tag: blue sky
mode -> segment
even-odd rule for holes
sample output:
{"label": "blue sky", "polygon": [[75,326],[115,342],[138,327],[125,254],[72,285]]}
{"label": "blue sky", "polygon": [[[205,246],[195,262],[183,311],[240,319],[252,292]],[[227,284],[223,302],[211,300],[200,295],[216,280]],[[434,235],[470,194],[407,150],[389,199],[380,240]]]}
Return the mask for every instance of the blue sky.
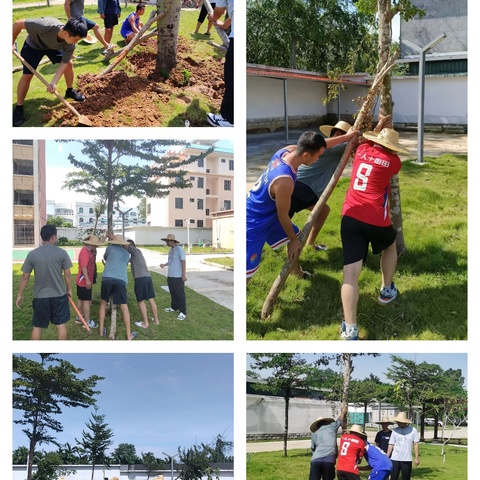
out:
{"label": "blue sky", "polygon": [[[46,186],[47,200],[53,200],[64,203],[75,201],[93,201],[94,195],[78,194],[71,190],[61,189],[67,173],[75,170],[67,158],[71,152],[78,160],[84,158],[81,152],[82,146],[79,142],[71,141],[67,143],[63,143],[52,140],[46,140],[46,157],[47,173]],[[131,196],[125,200],[125,207],[137,207],[141,200]],[[219,140],[221,146],[233,149],[233,143],[229,140]],[[126,157],[122,162],[127,163]]]}
{"label": "blue sky", "polygon": [[[106,377],[96,385],[101,392],[97,397],[98,413],[105,415],[105,421],[114,432],[112,451],[119,443],[130,443],[136,446],[137,456],[149,451],[163,459],[162,451],[174,455],[180,447],[189,447],[197,443],[210,443],[220,433],[227,441],[233,441],[233,354],[169,354],[108,353],[100,354],[86,353],[81,354],[55,354],[57,358],[62,358],[83,369],[85,376],[96,375]],[[90,419],[93,408],[64,409],[59,419],[65,430],[57,436],[60,442],[75,445],[75,437],[80,439],[86,423]],[[13,449],[21,445],[28,446],[27,438],[19,425],[13,425]],[[19,354],[37,361],[41,358],[37,354]],[[41,445],[39,449],[56,450],[54,446]],[[21,412],[13,411],[14,419],[19,418]]]}
{"label": "blue sky", "polygon": [[[467,385],[467,354],[459,353],[395,353],[395,355],[409,360],[413,360],[419,363],[425,362],[439,365],[442,369],[446,370],[450,368],[455,369],[461,369],[465,380],[465,388]],[[354,369],[352,377],[360,380],[366,378],[372,373],[378,377],[384,382],[389,382],[385,375],[386,372],[391,363],[391,355],[387,353],[382,353],[381,356],[374,357],[366,355],[360,356],[354,358]],[[301,356],[312,362],[319,358],[319,355],[311,354],[301,354]],[[338,366],[333,361],[328,367],[335,371],[340,371]],[[249,360],[247,357],[247,368],[249,368]]]}

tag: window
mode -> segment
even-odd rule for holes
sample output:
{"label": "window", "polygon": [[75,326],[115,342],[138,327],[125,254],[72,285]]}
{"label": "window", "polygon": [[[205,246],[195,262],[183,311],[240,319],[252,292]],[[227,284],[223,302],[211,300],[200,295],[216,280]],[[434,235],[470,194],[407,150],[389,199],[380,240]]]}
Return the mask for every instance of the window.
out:
{"label": "window", "polygon": [[231,201],[229,200],[224,200],[224,209],[226,210],[230,210],[231,208]]}
{"label": "window", "polygon": [[89,213],[92,214],[94,213],[94,209],[93,208],[89,208]]}
{"label": "window", "polygon": [[80,217],[79,220],[79,224],[82,224],[84,221],[83,217]]}
{"label": "window", "polygon": [[190,176],[190,181],[194,181],[195,179],[195,177],[194,176]]}
{"label": "window", "polygon": [[207,216],[210,215],[210,209],[206,209],[205,213]]}
{"label": "window", "polygon": [[204,188],[204,178],[202,177],[198,177],[197,180],[197,188]]}
{"label": "window", "polygon": [[203,199],[198,199],[197,202],[197,209],[199,210],[203,210],[204,206],[203,205]]}
{"label": "window", "polygon": [[200,159],[198,159],[197,163],[198,167],[203,168],[204,166],[204,159],[202,158]]}
{"label": "window", "polygon": [[221,161],[221,163],[226,163],[226,160],[222,158]]}
{"label": "window", "polygon": [[183,198],[175,198],[175,208],[178,209],[183,209]]}
{"label": "window", "polygon": [[78,213],[83,214],[84,212],[83,211],[83,207],[79,207]]}
{"label": "window", "polygon": [[193,203],[195,202],[195,199],[194,198],[190,198],[190,202]]}
{"label": "window", "polygon": [[147,209],[147,214],[151,214],[151,203],[148,203],[147,206],[146,211]]}
{"label": "window", "polygon": [[229,160],[229,170],[232,171],[234,170],[234,160]]}
{"label": "window", "polygon": [[224,190],[229,191],[231,191],[231,180],[224,180]]}
{"label": "window", "polygon": [[175,222],[175,227],[183,227],[183,220],[179,219],[176,219]]}
{"label": "window", "polygon": [[198,227],[202,228],[203,226],[203,220],[197,220],[197,227]]}

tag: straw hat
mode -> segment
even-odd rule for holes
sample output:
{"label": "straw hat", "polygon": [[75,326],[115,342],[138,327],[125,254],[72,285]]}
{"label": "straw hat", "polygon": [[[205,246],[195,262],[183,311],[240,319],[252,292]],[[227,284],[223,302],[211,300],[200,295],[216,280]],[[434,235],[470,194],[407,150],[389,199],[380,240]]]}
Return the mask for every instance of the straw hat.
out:
{"label": "straw hat", "polygon": [[113,239],[111,239],[109,240],[109,244],[123,245],[128,246],[130,245],[129,242],[125,241],[122,236],[123,235],[114,235]]}
{"label": "straw hat", "polygon": [[372,131],[363,132],[363,136],[368,140],[372,141],[385,147],[396,152],[409,153],[409,151],[399,145],[399,134],[395,130],[388,128],[383,128],[378,134]]}
{"label": "straw hat", "polygon": [[353,432],[365,437],[366,439],[367,435],[364,431],[363,431],[361,426],[356,424],[353,424],[349,431],[351,433]]}
{"label": "straw hat", "polygon": [[104,242],[101,242],[98,236],[92,235],[90,235],[90,236],[83,240],[81,241],[86,245],[99,246],[103,245]]}
{"label": "straw hat", "polygon": [[166,242],[169,241],[173,241],[177,243],[181,243],[177,240],[176,240],[174,235],[172,234],[168,234],[167,237],[161,239],[161,240]]}
{"label": "straw hat", "polygon": [[318,425],[322,422],[325,424],[329,424],[334,422],[335,421],[333,418],[329,417],[318,417],[310,426],[310,430],[313,434],[314,433],[319,429],[321,425]]}
{"label": "straw hat", "polygon": [[85,43],[89,44],[93,44],[97,42],[97,39],[93,36],[89,34],[87,34],[87,36],[82,39]]}
{"label": "straw hat", "polygon": [[333,129],[338,129],[346,133],[347,133],[351,126],[350,124],[344,121],[339,121],[335,126],[327,125],[323,125],[319,127],[320,131],[327,137],[330,137],[331,133]]}
{"label": "straw hat", "polygon": [[387,417],[382,417],[380,421],[373,422],[377,424],[382,424],[387,423],[393,425],[393,422]]}
{"label": "straw hat", "polygon": [[412,421],[408,419],[405,412],[400,412],[397,416],[392,418],[392,420],[398,423],[402,423],[411,424],[412,422]]}

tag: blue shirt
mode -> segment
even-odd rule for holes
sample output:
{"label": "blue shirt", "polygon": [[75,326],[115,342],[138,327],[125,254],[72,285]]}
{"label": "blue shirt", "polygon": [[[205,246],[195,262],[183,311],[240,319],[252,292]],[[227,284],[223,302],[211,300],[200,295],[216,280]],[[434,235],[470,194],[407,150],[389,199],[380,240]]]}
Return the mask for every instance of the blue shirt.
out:
{"label": "blue shirt", "polygon": [[390,459],[385,452],[375,445],[371,444],[367,442],[364,456],[367,461],[369,466],[374,470],[392,471],[392,463]]}
{"label": "blue shirt", "polygon": [[111,278],[121,280],[128,284],[127,266],[130,259],[130,253],[120,245],[110,244],[105,251],[104,258],[106,262],[102,278]]}

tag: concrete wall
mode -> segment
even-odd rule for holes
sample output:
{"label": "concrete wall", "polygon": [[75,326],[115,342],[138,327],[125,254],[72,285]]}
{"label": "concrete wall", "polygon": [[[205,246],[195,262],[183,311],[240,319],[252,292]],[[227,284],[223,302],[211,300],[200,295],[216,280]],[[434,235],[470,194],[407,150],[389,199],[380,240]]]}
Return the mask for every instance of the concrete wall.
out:
{"label": "concrete wall", "polygon": [[[160,239],[166,237],[169,233],[174,234],[176,239],[180,241],[180,243],[186,245],[188,242],[188,235],[186,227],[177,228],[172,227],[135,226],[137,227],[127,227],[125,230],[125,238],[134,240],[137,245],[162,245],[164,242]],[[212,229],[204,228],[189,228],[190,245],[199,243],[200,240],[207,245],[211,245],[212,241]],[[121,231],[115,231],[116,234],[121,233]]]}
{"label": "concrete wall", "polygon": [[[304,80],[288,80],[287,94],[288,102],[289,128],[298,128],[336,121],[339,111],[343,120],[351,121],[351,116],[358,111],[359,107],[354,100],[366,95],[368,88],[351,85],[341,91],[339,99],[331,102],[325,107],[322,102],[326,94],[326,84]],[[464,125],[468,124],[467,111],[467,75],[458,75],[427,76],[425,82],[425,97],[424,110],[425,124],[456,125]],[[283,81],[248,75],[247,80],[247,130],[269,129],[273,131],[284,128],[283,95]],[[419,81],[417,76],[413,77],[392,77],[392,91],[395,102],[393,123],[417,123],[418,113],[418,99]]]}
{"label": "concrete wall", "polygon": [[[255,395],[247,394],[247,439],[260,438],[277,438],[282,435],[284,431],[285,403],[283,398],[259,395]],[[337,418],[340,410],[340,403],[334,404],[321,400],[290,398],[289,415],[289,433],[291,437],[311,435],[309,428],[311,423],[320,416]]]}

